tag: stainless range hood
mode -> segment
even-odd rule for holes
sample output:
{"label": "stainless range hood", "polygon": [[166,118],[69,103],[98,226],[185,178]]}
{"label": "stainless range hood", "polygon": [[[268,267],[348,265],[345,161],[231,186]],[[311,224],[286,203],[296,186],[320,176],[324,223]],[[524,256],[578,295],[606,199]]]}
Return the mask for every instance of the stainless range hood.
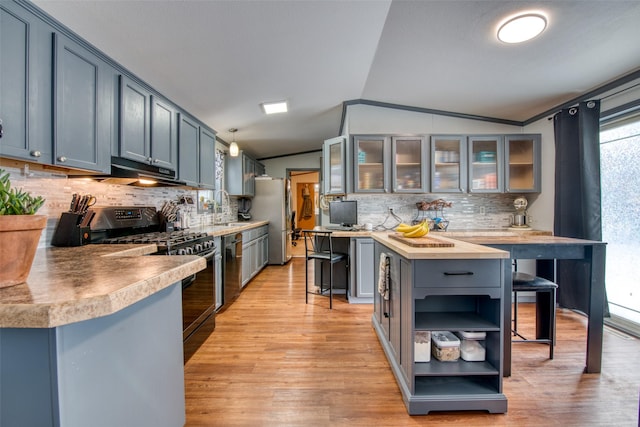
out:
{"label": "stainless range hood", "polygon": [[[186,183],[182,182],[176,180],[176,171],[169,169],[134,161],[119,157],[111,157],[111,178],[134,180],[128,185],[155,186],[186,186]],[[140,181],[142,180],[155,181],[155,184],[150,183],[146,184]]]}
{"label": "stainless range hood", "polygon": [[110,183],[146,187],[188,186],[186,183],[176,180],[176,171],[118,157],[111,157],[111,173],[108,175],[71,175],[68,177],[79,178],[88,178],[105,183]]}

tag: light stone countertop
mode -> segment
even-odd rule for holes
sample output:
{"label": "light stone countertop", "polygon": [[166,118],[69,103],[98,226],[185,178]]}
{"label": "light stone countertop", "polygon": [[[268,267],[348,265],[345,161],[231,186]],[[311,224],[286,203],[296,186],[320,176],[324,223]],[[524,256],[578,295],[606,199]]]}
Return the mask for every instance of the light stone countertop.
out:
{"label": "light stone countertop", "polygon": [[404,257],[408,259],[495,259],[510,258],[509,252],[496,249],[485,246],[469,243],[451,238],[444,237],[442,233],[429,233],[428,237],[433,237],[439,241],[453,243],[454,247],[412,247],[388,236],[395,232],[389,231],[387,232],[375,232],[371,233],[372,238]]}
{"label": "light stone countertop", "polygon": [[266,225],[270,222],[261,220],[259,221],[246,221],[231,222],[227,225],[207,225],[188,228],[189,231],[205,232],[210,235],[215,237],[227,235],[236,233],[259,227],[259,226]]}
{"label": "light stone countertop", "polygon": [[196,256],[144,256],[157,251],[154,244],[133,245],[129,244],[107,245],[92,244],[83,246],[66,248],[55,247],[38,250],[26,283],[0,289],[0,328],[50,328],[109,315],[129,306],[205,268],[206,259]]}

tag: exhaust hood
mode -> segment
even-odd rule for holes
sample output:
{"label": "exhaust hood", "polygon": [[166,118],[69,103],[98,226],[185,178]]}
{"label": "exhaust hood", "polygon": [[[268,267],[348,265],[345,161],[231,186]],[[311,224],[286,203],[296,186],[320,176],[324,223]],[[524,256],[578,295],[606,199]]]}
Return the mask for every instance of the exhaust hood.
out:
{"label": "exhaust hood", "polygon": [[122,182],[129,181],[126,185],[155,186],[186,186],[186,183],[182,182],[176,180],[176,171],[169,169],[118,157],[111,157],[111,173],[108,179],[122,181]]}
{"label": "exhaust hood", "polygon": [[105,183],[146,187],[186,186],[186,182],[176,181],[176,172],[173,170],[126,159],[119,157],[111,157],[111,173],[108,175],[78,175],[72,176],[78,178],[88,178]]}

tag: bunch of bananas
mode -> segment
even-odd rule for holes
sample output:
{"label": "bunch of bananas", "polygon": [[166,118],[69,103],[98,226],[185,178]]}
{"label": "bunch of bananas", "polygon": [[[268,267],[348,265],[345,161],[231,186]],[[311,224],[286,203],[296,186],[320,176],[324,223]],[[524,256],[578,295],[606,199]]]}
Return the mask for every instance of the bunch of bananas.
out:
{"label": "bunch of bananas", "polygon": [[414,238],[418,237],[422,237],[428,234],[429,230],[429,226],[428,221],[423,221],[418,224],[414,225],[410,225],[402,223],[398,225],[395,230],[403,234],[403,237]]}

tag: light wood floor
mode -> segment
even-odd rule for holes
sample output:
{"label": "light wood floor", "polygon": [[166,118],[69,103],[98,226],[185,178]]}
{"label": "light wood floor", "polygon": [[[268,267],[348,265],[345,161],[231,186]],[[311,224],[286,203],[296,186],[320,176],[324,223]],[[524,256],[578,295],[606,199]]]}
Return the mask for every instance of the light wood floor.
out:
{"label": "light wood floor", "polygon": [[[567,310],[558,310],[557,343],[554,360],[548,360],[548,347],[540,344],[515,344],[513,351],[513,376],[504,379],[504,392],[508,400],[508,411],[505,415],[480,412],[433,413],[421,416],[408,416],[401,395],[371,325],[372,305],[347,304],[341,297],[334,299],[334,309],[329,311],[327,298],[311,296],[309,305],[304,304],[304,258],[295,258],[285,266],[270,266],[251,281],[231,307],[217,316],[215,330],[185,364],[185,381],[187,426],[454,426],[637,426],[640,383],[640,341],[606,328],[602,374],[584,374],[586,323],[583,317]],[[519,316],[532,327],[533,313],[528,303]]]}

